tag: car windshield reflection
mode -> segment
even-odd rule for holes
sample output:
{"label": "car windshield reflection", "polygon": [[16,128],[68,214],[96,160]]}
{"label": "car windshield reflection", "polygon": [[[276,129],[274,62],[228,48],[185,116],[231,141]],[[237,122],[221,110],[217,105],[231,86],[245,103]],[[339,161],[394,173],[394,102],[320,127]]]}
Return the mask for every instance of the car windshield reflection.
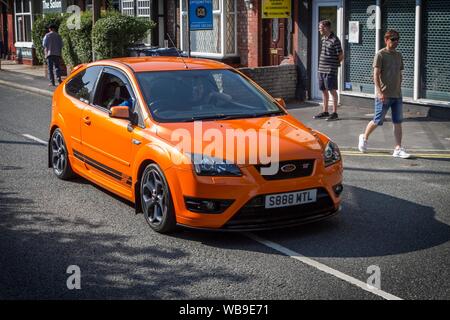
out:
{"label": "car windshield reflection", "polygon": [[236,72],[224,69],[226,70],[194,70],[151,72],[138,72],[137,77],[151,113],[155,120],[162,122],[181,122],[201,120],[209,120],[246,118],[281,115],[285,112],[267,96],[254,87],[249,81]]}

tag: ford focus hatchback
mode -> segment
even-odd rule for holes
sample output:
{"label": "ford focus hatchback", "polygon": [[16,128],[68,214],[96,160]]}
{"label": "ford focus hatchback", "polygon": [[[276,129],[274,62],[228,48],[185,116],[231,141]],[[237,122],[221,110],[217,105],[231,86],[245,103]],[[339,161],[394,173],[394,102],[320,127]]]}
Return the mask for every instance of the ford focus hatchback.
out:
{"label": "ford focus hatchback", "polygon": [[135,204],[136,212],[143,212],[145,219],[151,228],[162,233],[172,231],[177,225],[194,228],[222,230],[256,230],[291,226],[324,219],[339,211],[342,186],[342,161],[338,146],[326,136],[302,124],[286,111],[283,100],[273,98],[256,84],[238,71],[222,63],[201,59],[184,59],[176,57],[140,57],[106,60],[78,66],[55,92],[52,101],[52,116],[49,135],[49,165],[58,178],[66,180],[75,175],[79,175]]}

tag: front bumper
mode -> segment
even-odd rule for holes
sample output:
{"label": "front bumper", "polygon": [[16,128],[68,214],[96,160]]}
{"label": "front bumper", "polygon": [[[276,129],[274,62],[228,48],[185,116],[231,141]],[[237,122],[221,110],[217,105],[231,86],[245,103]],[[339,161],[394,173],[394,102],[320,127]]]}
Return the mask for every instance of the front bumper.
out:
{"label": "front bumper", "polygon": [[[342,183],[342,163],[325,168],[321,167],[316,168],[311,176],[298,178],[266,181],[253,166],[242,167],[243,177],[198,177],[190,170],[178,170],[174,168],[169,169],[166,174],[174,203],[177,223],[182,226],[192,228],[236,231],[259,230],[287,227],[316,221],[330,217],[338,212],[341,200],[339,196],[334,193],[333,186]],[[316,203],[269,209],[264,209],[264,201],[254,199],[264,199],[265,195],[305,190],[314,188],[318,190]],[[224,212],[211,214],[194,212],[187,209],[184,201],[186,197],[209,199],[233,199],[232,203]]]}

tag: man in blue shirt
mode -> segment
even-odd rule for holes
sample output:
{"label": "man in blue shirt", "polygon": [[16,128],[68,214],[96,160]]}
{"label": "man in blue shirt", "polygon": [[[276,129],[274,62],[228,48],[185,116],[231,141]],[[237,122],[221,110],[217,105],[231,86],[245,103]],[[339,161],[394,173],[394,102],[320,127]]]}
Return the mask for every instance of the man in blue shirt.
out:
{"label": "man in blue shirt", "polygon": [[56,75],[59,83],[63,82],[61,81],[61,71],[60,62],[63,44],[62,38],[61,37],[56,30],[56,25],[52,24],[48,27],[49,32],[44,36],[43,40],[43,44],[45,56],[48,66],[48,71],[50,83],[49,86],[55,86],[55,80],[53,71],[53,67],[55,67]]}

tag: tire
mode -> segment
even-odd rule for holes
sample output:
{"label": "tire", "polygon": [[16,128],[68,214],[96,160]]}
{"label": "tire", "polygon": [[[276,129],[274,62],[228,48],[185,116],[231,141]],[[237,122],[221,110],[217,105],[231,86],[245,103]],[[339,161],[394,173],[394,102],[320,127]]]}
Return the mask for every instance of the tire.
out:
{"label": "tire", "polygon": [[62,134],[59,128],[53,132],[50,142],[50,163],[54,173],[58,178],[63,180],[67,180],[71,178],[75,175],[71,167],[68,155],[68,151]]}
{"label": "tire", "polygon": [[170,190],[165,177],[158,165],[154,164],[149,164],[145,169],[142,175],[140,183],[140,199],[144,216],[146,221],[153,230],[159,233],[168,233],[174,231],[176,228],[176,222],[174,208]]}

